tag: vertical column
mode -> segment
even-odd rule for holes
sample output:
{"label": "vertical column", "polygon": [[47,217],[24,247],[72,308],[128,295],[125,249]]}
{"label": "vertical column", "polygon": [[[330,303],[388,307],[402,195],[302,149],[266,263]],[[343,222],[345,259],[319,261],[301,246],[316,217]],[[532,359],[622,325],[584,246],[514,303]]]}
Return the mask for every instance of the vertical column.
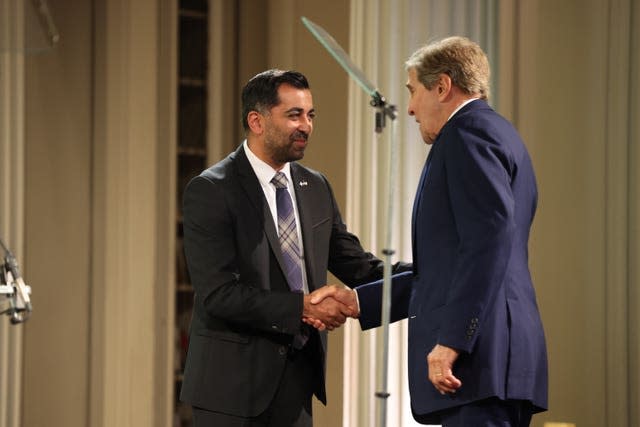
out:
{"label": "vertical column", "polygon": [[158,192],[156,202],[156,222],[157,254],[154,312],[156,329],[155,341],[156,367],[154,371],[154,427],[168,427],[174,425],[175,388],[175,363],[176,335],[174,323],[175,310],[176,244],[175,232],[176,220],[176,193],[170,190],[176,188],[176,163],[177,106],[178,92],[177,88],[178,74],[177,44],[178,38],[178,1],[158,1],[158,25],[162,30],[157,32],[158,41],[157,78],[157,142],[156,160],[157,188],[164,188],[168,190]]}
{"label": "vertical column", "polygon": [[157,338],[159,324],[166,315],[155,311],[157,292],[166,292],[156,282],[158,251],[166,249],[157,247],[158,194],[174,190],[170,188],[159,189],[157,181],[158,126],[158,2],[151,0],[134,2],[115,0],[96,3],[95,70],[93,184],[93,248],[91,315],[90,415],[88,424],[92,426],[150,426],[154,419],[156,389],[155,374],[159,364],[162,371],[166,368],[166,358],[154,355]]}
{"label": "vertical column", "polygon": [[630,75],[631,35],[630,0],[611,0],[609,4],[608,47],[609,58],[607,72],[606,123],[605,174],[606,268],[605,308],[606,316],[606,388],[605,393],[607,425],[629,425],[630,391],[629,370],[631,362],[629,358],[629,335],[631,326],[628,322],[629,318],[629,268],[632,261],[629,257],[630,193],[630,124],[638,117],[630,115],[629,107],[630,103],[629,92],[631,81],[638,77]]}
{"label": "vertical column", "polygon": [[[0,236],[20,262],[23,253],[24,136],[24,3],[17,0],[0,0]],[[3,316],[0,320],[0,427],[18,427],[20,423],[22,373],[23,325],[10,325],[9,317]],[[0,307],[4,307],[4,301],[0,300]]]}
{"label": "vertical column", "polygon": [[284,69],[290,69],[294,68],[294,61],[296,36],[295,30],[299,28],[299,17],[296,8],[296,3],[292,0],[270,0],[267,7],[268,13],[267,17],[269,24],[268,38],[269,42],[267,49],[268,55],[267,59],[269,66]]}
{"label": "vertical column", "polygon": [[238,51],[235,42],[231,42],[226,35],[231,34],[237,34],[236,14],[235,4],[224,0],[211,0],[209,4],[209,71],[208,75],[209,93],[216,95],[208,97],[208,140],[207,149],[208,157],[207,162],[210,166],[225,157],[241,140],[237,134],[240,126],[235,118],[239,109],[238,102],[238,92],[236,56]]}
{"label": "vertical column", "polygon": [[629,98],[629,128],[630,132],[629,139],[629,231],[628,276],[629,284],[629,313],[628,322],[630,326],[629,339],[629,359],[630,363],[628,377],[630,385],[629,390],[629,402],[631,402],[629,413],[629,425],[640,425],[640,398],[640,266],[637,261],[640,257],[640,130],[640,122],[635,118],[640,117],[640,84],[635,76],[639,76],[640,70],[640,5],[636,2],[632,2],[630,11],[631,23],[630,41]]}
{"label": "vertical column", "polygon": [[629,359],[630,363],[628,376],[629,384],[629,402],[637,402],[631,404],[629,410],[629,425],[640,425],[640,405],[636,405],[640,400],[640,266],[637,261],[640,257],[640,122],[635,118],[640,117],[640,84],[635,76],[639,76],[640,70],[640,5],[636,2],[632,2],[630,14],[631,18],[630,48],[629,89],[629,115],[631,119],[629,125],[629,242],[628,266],[629,278]]}

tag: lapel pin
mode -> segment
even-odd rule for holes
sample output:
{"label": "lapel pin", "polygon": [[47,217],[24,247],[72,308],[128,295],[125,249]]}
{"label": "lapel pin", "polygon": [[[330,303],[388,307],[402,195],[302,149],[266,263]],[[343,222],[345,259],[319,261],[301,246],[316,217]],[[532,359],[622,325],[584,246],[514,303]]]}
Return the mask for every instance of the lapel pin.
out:
{"label": "lapel pin", "polygon": [[307,181],[303,181],[305,180],[299,182],[299,186],[306,186],[308,185]]}

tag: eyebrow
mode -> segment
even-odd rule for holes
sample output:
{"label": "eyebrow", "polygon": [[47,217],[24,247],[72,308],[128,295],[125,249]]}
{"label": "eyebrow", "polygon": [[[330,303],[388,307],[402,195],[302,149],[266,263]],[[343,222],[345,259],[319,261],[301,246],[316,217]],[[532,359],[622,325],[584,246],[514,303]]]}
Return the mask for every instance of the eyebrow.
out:
{"label": "eyebrow", "polygon": [[[304,113],[304,109],[299,107],[294,107],[287,110],[286,109],[285,114],[294,113]],[[315,109],[311,109],[308,113],[315,113]]]}

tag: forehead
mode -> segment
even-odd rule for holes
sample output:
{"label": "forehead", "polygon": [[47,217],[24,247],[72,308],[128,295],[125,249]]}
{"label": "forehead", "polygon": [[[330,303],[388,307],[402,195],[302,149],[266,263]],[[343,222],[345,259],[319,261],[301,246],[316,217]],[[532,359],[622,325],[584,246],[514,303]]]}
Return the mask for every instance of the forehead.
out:
{"label": "forehead", "polygon": [[309,89],[302,89],[286,84],[281,84],[278,89],[278,96],[280,103],[275,108],[282,108],[287,109],[292,107],[296,107],[306,109],[310,109],[313,107],[312,96]]}
{"label": "forehead", "polygon": [[417,88],[418,84],[420,84],[417,77],[417,72],[415,68],[412,68],[407,71],[407,81],[406,85],[415,88]]}

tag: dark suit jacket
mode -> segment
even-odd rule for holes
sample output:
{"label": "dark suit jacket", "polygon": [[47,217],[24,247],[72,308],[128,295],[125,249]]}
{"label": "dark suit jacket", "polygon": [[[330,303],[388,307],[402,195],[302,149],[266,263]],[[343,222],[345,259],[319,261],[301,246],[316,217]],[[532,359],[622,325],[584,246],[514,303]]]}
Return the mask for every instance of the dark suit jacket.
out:
{"label": "dark suit jacket", "polygon": [[[536,182],[530,158],[524,145],[512,125],[480,99],[466,105],[445,124],[432,147],[420,181],[413,212],[413,276],[397,279],[394,284],[392,320],[409,317],[409,376],[412,407],[415,417],[424,422],[438,423],[438,411],[488,397],[530,400],[538,411],[547,407],[547,361],[544,335],[528,266],[528,237],[537,202]],[[454,367],[454,373],[464,384],[454,395],[441,396],[428,380],[426,356],[437,343],[462,351]],[[378,326],[380,284],[359,287],[362,328]]]}
{"label": "dark suit jacket", "polygon": [[[280,248],[275,224],[259,182],[245,154],[243,146],[192,180],[187,186],[184,196],[184,244],[191,280],[195,290],[194,312],[191,325],[189,346],[180,399],[197,407],[238,416],[255,416],[264,411],[273,397],[283,370],[292,337],[301,331],[302,294],[290,292],[283,272]],[[329,184],[324,175],[292,162],[291,173],[300,218],[308,283],[310,292],[326,284],[328,270],[345,283],[352,286],[382,277],[381,261],[364,252],[357,238],[347,232]],[[308,344],[315,347],[316,380],[313,388],[319,400],[326,402],[324,380],[326,334],[314,331]]]}

